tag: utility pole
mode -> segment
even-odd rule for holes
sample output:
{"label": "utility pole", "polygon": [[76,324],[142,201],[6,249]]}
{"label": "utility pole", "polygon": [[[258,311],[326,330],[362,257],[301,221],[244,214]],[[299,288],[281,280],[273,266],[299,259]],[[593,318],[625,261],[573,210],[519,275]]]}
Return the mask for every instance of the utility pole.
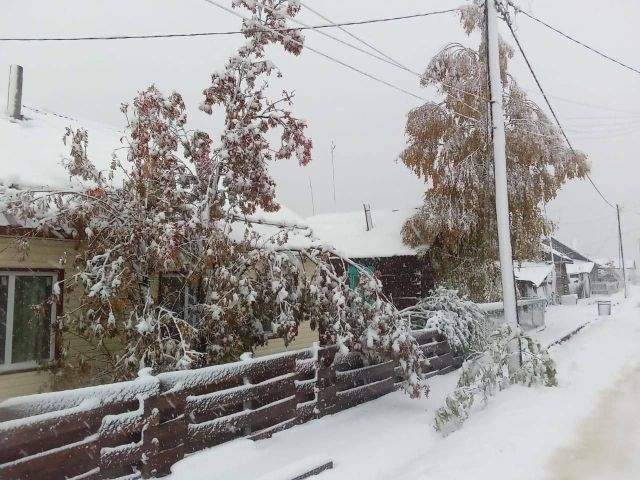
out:
{"label": "utility pole", "polygon": [[499,55],[498,21],[495,0],[485,0],[485,7],[487,34],[487,47],[490,93],[492,132],[492,147],[493,145],[496,208],[499,252],[501,272],[504,312],[506,322],[515,325],[517,321],[517,311],[512,250],[511,246],[507,183],[506,146]]}
{"label": "utility pole", "polygon": [[[551,298],[548,299],[551,303],[555,303],[556,293],[556,277],[555,258],[554,254],[553,243],[551,233],[547,233],[547,239],[549,243],[549,248],[551,261],[552,271],[552,287]],[[543,191],[542,197],[544,216],[545,223],[548,221],[545,196]]]}
{"label": "utility pole", "polygon": [[21,119],[22,96],[23,80],[23,67],[19,65],[10,65],[9,81],[6,110],[7,115],[15,119]]}
{"label": "utility pole", "polygon": [[620,258],[619,260],[621,268],[623,280],[624,295],[626,299],[628,295],[626,277],[626,272],[624,258],[623,241],[621,228],[620,213],[619,205],[616,203],[617,218],[618,224],[619,246],[619,250]]}
{"label": "utility pole", "polygon": [[312,214],[315,215],[315,202],[314,197],[312,184],[310,175],[308,179],[309,183],[310,192],[312,207]]}
{"label": "utility pole", "polygon": [[335,146],[336,148],[334,141],[332,141],[331,144],[331,150],[332,172],[333,193],[334,211],[337,207],[336,202],[336,195],[335,174],[335,167],[334,156]]}

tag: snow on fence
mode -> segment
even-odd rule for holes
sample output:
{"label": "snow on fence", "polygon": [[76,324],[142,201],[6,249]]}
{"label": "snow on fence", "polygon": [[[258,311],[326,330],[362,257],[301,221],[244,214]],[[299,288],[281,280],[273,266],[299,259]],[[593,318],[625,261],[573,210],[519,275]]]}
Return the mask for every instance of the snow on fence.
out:
{"label": "snow on fence", "polygon": [[[241,437],[258,440],[295,425],[375,399],[394,390],[400,383],[399,367],[392,361],[366,366],[345,359],[336,361],[336,346],[305,349],[194,370],[162,373],[155,376],[143,371],[139,378],[131,381],[65,391],[13,398],[0,403],[0,479],[73,479],[148,478],[168,473],[171,465],[187,454]],[[460,359],[455,357],[442,337],[434,330],[413,331],[427,358],[423,367],[429,376],[450,371],[460,365]]]}
{"label": "snow on fence", "polygon": [[[547,300],[543,298],[531,298],[527,299],[522,299],[517,301],[517,311],[519,324],[525,329],[530,329],[539,327],[545,325],[545,315]],[[494,302],[492,303],[484,303],[478,304],[478,307],[489,317],[500,323],[504,323],[504,308],[502,302]]]}

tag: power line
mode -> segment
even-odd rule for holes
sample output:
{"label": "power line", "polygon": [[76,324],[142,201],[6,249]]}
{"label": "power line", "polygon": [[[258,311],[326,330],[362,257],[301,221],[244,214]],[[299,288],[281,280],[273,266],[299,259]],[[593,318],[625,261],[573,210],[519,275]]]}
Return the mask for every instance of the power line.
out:
{"label": "power line", "polygon": [[360,37],[354,34],[342,26],[334,22],[329,18],[318,11],[312,8],[303,2],[299,0],[299,4],[319,17],[324,20],[337,27],[339,30],[368,47],[375,52],[381,55],[390,61],[401,67],[402,67],[402,64],[373,45]]}
{"label": "power line", "polygon": [[[81,36],[75,37],[0,37],[0,41],[9,42],[36,42],[81,41],[120,40],[143,39],[157,39],[199,37],[235,35],[240,35],[245,32],[239,31],[218,31],[215,32],[177,33],[162,34],[132,35]],[[282,30],[283,32],[330,28],[339,28],[343,26],[349,26],[380,23],[418,18],[454,12],[459,10],[459,8],[440,10],[401,16],[372,19],[358,20],[339,23],[330,23],[298,28],[290,28]]]}
{"label": "power line", "polygon": [[557,100],[589,108],[598,109],[602,110],[628,114],[635,115],[640,115],[640,111],[637,111],[622,109],[601,105],[592,104],[590,103],[568,98],[549,94],[548,96]]}
{"label": "power line", "polygon": [[[563,128],[556,113],[551,104],[534,70],[513,28],[507,12],[503,10],[501,13],[516,43],[518,48],[524,59],[526,64],[552,115],[560,131],[571,151],[575,156],[577,154]],[[587,172],[586,177],[604,202],[612,208],[616,208],[604,195]]]}
{"label": "power line", "polygon": [[551,25],[529,13],[523,10],[518,6],[508,0],[508,4],[513,7],[516,12],[524,14],[527,17],[555,32],[565,38],[583,47],[607,60],[613,62],[622,67],[634,72],[635,73],[640,74],[640,70],[615,59],[599,50],[586,44],[583,42],[563,32],[557,28]]}
{"label": "power line", "polygon": [[[424,101],[428,101],[428,99],[416,94],[385,80],[375,76],[325,53],[296,40],[282,32],[271,28],[261,24],[259,27],[264,30],[280,36],[295,44],[311,51],[327,59],[344,67],[368,78],[414,98]],[[244,15],[213,0],[204,0],[204,1],[225,11],[237,17],[250,22],[252,19]]]}
{"label": "power line", "polygon": [[[370,52],[351,43],[345,41],[336,36],[317,30],[318,33],[339,43],[378,60],[398,68],[419,78],[423,77],[420,73],[404,65],[396,60],[381,52],[369,43],[350,33],[346,29],[341,28],[342,31],[347,32],[351,36],[378,52],[380,52],[382,56]],[[482,99],[480,95],[476,93],[469,92],[449,84],[443,83],[441,84],[460,92],[466,94]],[[283,14],[283,16],[295,23],[305,28],[314,28],[297,19],[290,15]],[[327,21],[332,21],[325,16],[305,5],[306,8]],[[265,5],[264,8],[275,14],[279,13],[274,8]],[[477,111],[475,108],[459,100],[467,107]],[[338,26],[335,22],[331,24]],[[465,118],[471,119],[469,116]]]}

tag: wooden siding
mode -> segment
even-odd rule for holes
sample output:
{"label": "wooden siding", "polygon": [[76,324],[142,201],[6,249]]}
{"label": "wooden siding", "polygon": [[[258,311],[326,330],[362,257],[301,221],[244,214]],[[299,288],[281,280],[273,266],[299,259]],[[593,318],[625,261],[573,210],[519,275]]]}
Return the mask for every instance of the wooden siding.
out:
{"label": "wooden siding", "polygon": [[372,258],[353,258],[352,260],[363,266],[371,266],[376,276],[381,280],[383,287],[383,293],[400,309],[410,306],[415,304],[419,298],[424,297],[435,285],[434,273],[428,260],[413,256],[405,256],[380,257]]}
{"label": "wooden siding", "polygon": [[[64,278],[70,278],[75,272],[72,262],[77,242],[66,239],[42,238],[38,237],[29,239],[28,255],[24,256],[17,248],[16,237],[0,236],[0,268],[17,269],[64,270]],[[0,373],[0,399],[43,392],[77,387],[89,384],[89,377],[74,375],[53,375],[47,370],[16,373]],[[309,347],[318,340],[318,333],[310,328],[308,322],[300,325],[299,336],[286,348],[282,339],[274,338],[266,345],[257,349],[254,355],[262,356],[285,351]],[[93,346],[75,334],[65,334],[56,339],[57,346],[68,350],[70,360],[82,354],[90,355],[96,351]],[[64,310],[68,311],[77,307],[80,297],[79,292],[64,293]],[[120,348],[115,340],[108,345],[112,351]],[[65,265],[61,264],[60,260],[67,255],[69,262]],[[154,285],[157,289],[157,280]]]}
{"label": "wooden siding", "polygon": [[319,342],[319,335],[317,330],[311,330],[309,322],[302,322],[299,327],[298,336],[290,343],[288,347],[285,346],[282,338],[273,338],[264,346],[256,348],[253,356],[258,357],[286,351],[295,350],[310,347],[315,342]]}

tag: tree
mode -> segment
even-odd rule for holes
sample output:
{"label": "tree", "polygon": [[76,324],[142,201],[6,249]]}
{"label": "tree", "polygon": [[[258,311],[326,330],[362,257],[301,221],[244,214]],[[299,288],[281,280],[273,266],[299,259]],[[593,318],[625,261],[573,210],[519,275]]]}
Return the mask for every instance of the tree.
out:
{"label": "tree", "polygon": [[[4,193],[7,210],[20,219],[37,222],[39,232],[63,231],[77,239],[81,248],[70,259],[78,270],[55,286],[54,294],[80,289],[81,305],[57,318],[56,329],[82,337],[94,345],[99,359],[66,358],[66,366],[84,369],[99,366],[92,374],[95,381],[128,379],[146,366],[158,371],[193,368],[237,359],[240,354],[266,342],[268,328],[289,342],[296,336],[300,322],[307,320],[321,332],[321,341],[370,360],[380,357],[400,358],[407,392],[416,397],[423,389],[422,354],[405,321],[382,295],[380,282],[364,274],[359,289],[350,289],[345,277],[335,272],[336,255],[326,249],[308,245],[298,248],[287,245],[287,238],[294,226],[284,224],[272,238],[261,238],[254,229],[251,215],[258,209],[277,211],[274,183],[267,170],[270,162],[295,157],[303,165],[311,161],[311,142],[305,135],[306,123],[291,114],[293,94],[285,92],[279,99],[267,98],[268,78],[277,68],[263,56],[267,45],[277,42],[294,55],[300,53],[302,38],[295,30],[283,36],[264,29],[286,29],[285,15],[295,15],[300,7],[292,0],[234,1],[252,12],[252,20],[242,23],[246,42],[220,73],[214,73],[200,108],[211,115],[220,106],[225,120],[218,145],[207,132],[188,130],[184,101],[176,92],[166,97],[153,86],[140,93],[131,106],[121,106],[128,124],[123,140],[126,157],[114,155],[107,173],[99,171],[87,154],[88,134],[83,130],[68,130],[64,140],[70,143],[70,155],[65,165],[77,189]],[[174,308],[156,298],[154,282],[171,272],[190,297],[185,308]]]}
{"label": "tree", "polygon": [[434,428],[445,435],[457,429],[469,418],[474,406],[480,400],[484,405],[499,392],[515,384],[531,387],[536,386],[557,387],[556,366],[547,349],[534,339],[525,334],[520,328],[509,325],[502,325],[483,338],[481,343],[473,345],[476,351],[468,356],[462,366],[456,388],[445,397],[444,404],[435,411]]}
{"label": "tree", "polygon": [[[404,164],[425,181],[427,186],[422,207],[403,227],[403,238],[407,244],[427,250],[440,283],[460,290],[475,300],[490,300],[499,298],[497,239],[493,169],[490,136],[486,54],[486,46],[483,38],[477,50],[456,43],[447,45],[431,60],[421,78],[421,86],[436,88],[443,100],[437,102],[427,102],[409,112],[406,124],[408,144],[400,156]],[[508,71],[508,64],[513,55],[512,49],[502,41],[499,48],[505,118],[510,219],[514,256],[520,260],[537,258],[540,254],[540,239],[552,230],[552,225],[544,219],[541,204],[554,198],[563,184],[570,179],[583,178],[588,174],[589,168],[585,155],[568,148],[559,132],[540,107],[530,100]],[[484,16],[481,6],[478,2],[461,10],[461,22],[466,34],[484,31]]]}

